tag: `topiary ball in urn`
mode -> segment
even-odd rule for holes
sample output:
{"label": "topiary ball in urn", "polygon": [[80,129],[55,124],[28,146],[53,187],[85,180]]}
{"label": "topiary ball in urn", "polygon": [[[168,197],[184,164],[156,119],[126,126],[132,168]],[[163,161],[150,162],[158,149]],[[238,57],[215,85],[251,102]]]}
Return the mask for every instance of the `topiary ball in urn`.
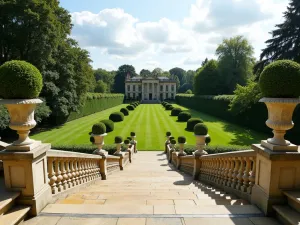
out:
{"label": "topiary ball in urn", "polygon": [[176,144],[176,140],[174,139],[172,139],[171,142],[172,145],[175,145]]}
{"label": "topiary ball in urn", "polygon": [[179,136],[178,139],[178,143],[181,144],[185,144],[186,142],[186,138],[183,136]]}
{"label": "topiary ball in urn", "polygon": [[129,145],[130,143],[130,142],[127,138],[125,141],[124,139],[124,144]]}
{"label": "topiary ball in urn", "polygon": [[300,101],[299,99],[300,93],[300,64],[289,60],[278,60],[265,67],[260,76],[259,85],[264,98],[259,101],[266,104],[268,111],[268,119],[265,124],[272,129],[274,134],[273,138],[270,138],[261,142],[263,146],[273,151],[298,151],[298,146],[292,144],[284,138],[286,131],[290,129],[294,126],[292,119],[293,113],[297,105]]}
{"label": "topiary ball in urn", "polygon": [[121,144],[123,142],[123,138],[120,136],[116,136],[115,139],[115,144]]}
{"label": "topiary ball in urn", "polygon": [[30,99],[37,98],[42,90],[43,82],[42,76],[40,72],[36,67],[29,63],[24,61],[13,60],[5,63],[0,67],[0,98],[7,99]]}
{"label": "topiary ball in urn", "polygon": [[10,117],[9,127],[14,130],[16,130],[19,136],[18,140],[13,142],[13,144],[7,147],[6,150],[21,151],[30,151],[42,142],[38,141],[35,141],[29,138],[30,129],[36,126],[36,122],[34,119],[34,112],[36,105],[42,103],[41,99],[37,99],[42,89],[43,83],[42,76],[38,69],[30,63],[23,61],[14,60],[4,63],[0,68],[0,100],[0,104],[4,104],[8,110]]}
{"label": "topiary ball in urn", "polygon": [[97,135],[102,135],[106,133],[106,128],[105,124],[100,122],[101,123],[94,124],[92,128],[92,134]]}
{"label": "topiary ball in urn", "polygon": [[208,131],[208,129],[206,125],[202,123],[199,123],[195,125],[194,128],[194,134],[197,135],[207,135]]}
{"label": "topiary ball in urn", "polygon": [[136,136],[135,132],[131,132],[130,135],[131,137],[135,137]]}
{"label": "topiary ball in urn", "polygon": [[169,137],[171,136],[171,132],[166,132],[166,136]]}

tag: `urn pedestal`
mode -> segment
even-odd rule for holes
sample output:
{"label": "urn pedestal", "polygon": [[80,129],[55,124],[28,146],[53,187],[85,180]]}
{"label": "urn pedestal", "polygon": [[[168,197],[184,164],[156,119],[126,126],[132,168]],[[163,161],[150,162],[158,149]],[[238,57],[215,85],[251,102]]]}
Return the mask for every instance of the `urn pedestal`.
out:
{"label": "urn pedestal", "polygon": [[186,156],[186,153],[184,151],[184,145],[187,143],[179,143],[179,151],[178,156]]}
{"label": "urn pedestal", "polygon": [[205,145],[205,141],[208,135],[195,135],[196,139],[196,145],[197,149],[193,154],[196,156],[206,155],[207,153],[207,152],[203,150],[206,144]]}
{"label": "urn pedestal", "polygon": [[94,137],[94,145],[98,145],[97,146],[98,149],[93,152],[95,154],[96,154],[106,157],[108,154],[108,152],[102,149],[102,148],[104,144],[104,137],[107,136],[107,133],[100,135],[95,135],[93,134],[90,136]]}
{"label": "urn pedestal", "polygon": [[123,156],[123,153],[122,155],[121,149],[123,142],[121,143],[116,143],[116,147],[117,151],[113,154],[116,156]]}

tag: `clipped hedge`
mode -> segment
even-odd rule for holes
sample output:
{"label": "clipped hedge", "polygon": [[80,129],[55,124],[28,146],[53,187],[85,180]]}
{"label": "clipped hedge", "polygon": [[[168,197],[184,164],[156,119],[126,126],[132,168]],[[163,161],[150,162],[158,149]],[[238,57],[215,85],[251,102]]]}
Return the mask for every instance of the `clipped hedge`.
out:
{"label": "clipped hedge", "polygon": [[178,122],[186,122],[191,118],[191,114],[188,112],[181,112],[180,114],[179,112],[178,118]]}
{"label": "clipped hedge", "polygon": [[86,97],[86,101],[84,105],[80,108],[78,112],[71,112],[69,117],[67,121],[71,121],[82,117],[108,109],[122,104],[124,99],[124,95],[122,94],[112,94],[92,93],[88,93]]}
{"label": "clipped hedge", "polygon": [[115,113],[111,113],[109,117],[109,120],[112,120],[114,122],[120,122],[124,120],[124,114],[121,112],[113,112]]}
{"label": "clipped hedge", "polygon": [[[98,148],[94,145],[85,144],[83,145],[54,145],[53,144],[52,149],[57,150],[72,152],[75,152],[89,154],[93,154],[93,152]],[[107,151],[109,155],[113,155],[116,151],[116,146],[114,145],[105,145],[107,144],[103,145],[102,149]],[[122,144],[121,151],[125,151],[127,150],[127,146]]]}
{"label": "clipped hedge", "polygon": [[[209,146],[211,145],[206,145],[204,148],[205,151],[209,154],[213,154],[230,152],[248,150],[252,149],[251,148],[250,146],[227,146],[217,145]],[[192,155],[195,150],[196,152],[197,148],[197,147],[193,145],[186,145],[184,146],[184,150],[187,154],[188,155]],[[177,145],[176,150],[179,151],[179,146],[178,147]]]}
{"label": "clipped hedge", "polygon": [[121,112],[125,115],[123,116],[128,116],[129,114],[129,110],[126,108],[121,108],[120,111]]}
{"label": "clipped hedge", "polygon": [[135,109],[134,106],[130,105],[126,106],[126,107],[129,111],[133,111]]}
{"label": "clipped hedge", "polygon": [[181,114],[182,110],[181,108],[174,108],[173,110],[172,108],[171,115],[172,116],[178,116],[180,112]]}
{"label": "clipped hedge", "polygon": [[101,120],[100,122],[104,124],[106,127],[106,132],[108,133],[113,131],[114,129],[114,122],[111,120]]}
{"label": "clipped hedge", "polygon": [[171,104],[167,104],[169,105],[166,105],[165,109],[166,107],[166,110],[173,110],[174,108]]}

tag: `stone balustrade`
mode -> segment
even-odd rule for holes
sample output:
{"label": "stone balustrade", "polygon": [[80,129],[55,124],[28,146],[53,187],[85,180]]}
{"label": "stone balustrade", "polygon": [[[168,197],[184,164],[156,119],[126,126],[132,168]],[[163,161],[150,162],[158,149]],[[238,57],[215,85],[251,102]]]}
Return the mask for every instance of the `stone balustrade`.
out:
{"label": "stone balustrade", "polygon": [[101,156],[88,154],[69,152],[54,150],[49,150],[47,153],[48,182],[51,187],[52,194],[56,194],[77,186],[94,180],[99,178],[106,179],[106,158]]}
{"label": "stone balustrade", "polygon": [[235,194],[246,199],[250,200],[252,189],[255,183],[256,169],[256,152],[252,150],[246,150],[248,151],[243,151],[224,153],[217,154],[207,155],[200,157],[200,163],[196,165],[200,165],[198,179],[202,181],[213,185]]}

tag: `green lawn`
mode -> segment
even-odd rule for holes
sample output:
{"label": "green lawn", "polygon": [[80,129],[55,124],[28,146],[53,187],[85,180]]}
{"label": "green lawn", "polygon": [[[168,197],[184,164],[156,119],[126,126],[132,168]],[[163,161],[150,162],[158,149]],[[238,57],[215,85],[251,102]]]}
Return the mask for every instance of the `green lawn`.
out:
{"label": "green lawn", "polygon": [[[115,123],[115,130],[107,135],[105,138],[105,144],[114,144],[114,136],[121,136],[125,138],[129,135],[131,131],[135,131],[137,136],[138,146],[138,150],[162,150],[164,147],[165,135],[166,131],[171,131],[173,136],[177,137],[181,135],[186,136],[188,144],[194,145],[195,141],[193,132],[185,131],[186,123],[176,122],[177,117],[170,117],[170,111],[166,111],[160,104],[150,104],[148,105],[139,105],[134,111],[130,111],[130,115],[126,116],[124,122]],[[110,113],[118,111],[127,105],[121,105],[101,112],[97,113],[69,122],[62,126],[31,136],[34,139],[54,144],[89,144],[89,133],[93,124],[103,119],[108,119]],[[260,142],[260,140],[266,138],[266,135],[255,132],[223,121],[215,117],[179,106],[174,104],[175,107],[179,107],[190,112],[195,117],[202,118],[209,129],[209,133],[212,139],[211,145],[249,145]]]}

